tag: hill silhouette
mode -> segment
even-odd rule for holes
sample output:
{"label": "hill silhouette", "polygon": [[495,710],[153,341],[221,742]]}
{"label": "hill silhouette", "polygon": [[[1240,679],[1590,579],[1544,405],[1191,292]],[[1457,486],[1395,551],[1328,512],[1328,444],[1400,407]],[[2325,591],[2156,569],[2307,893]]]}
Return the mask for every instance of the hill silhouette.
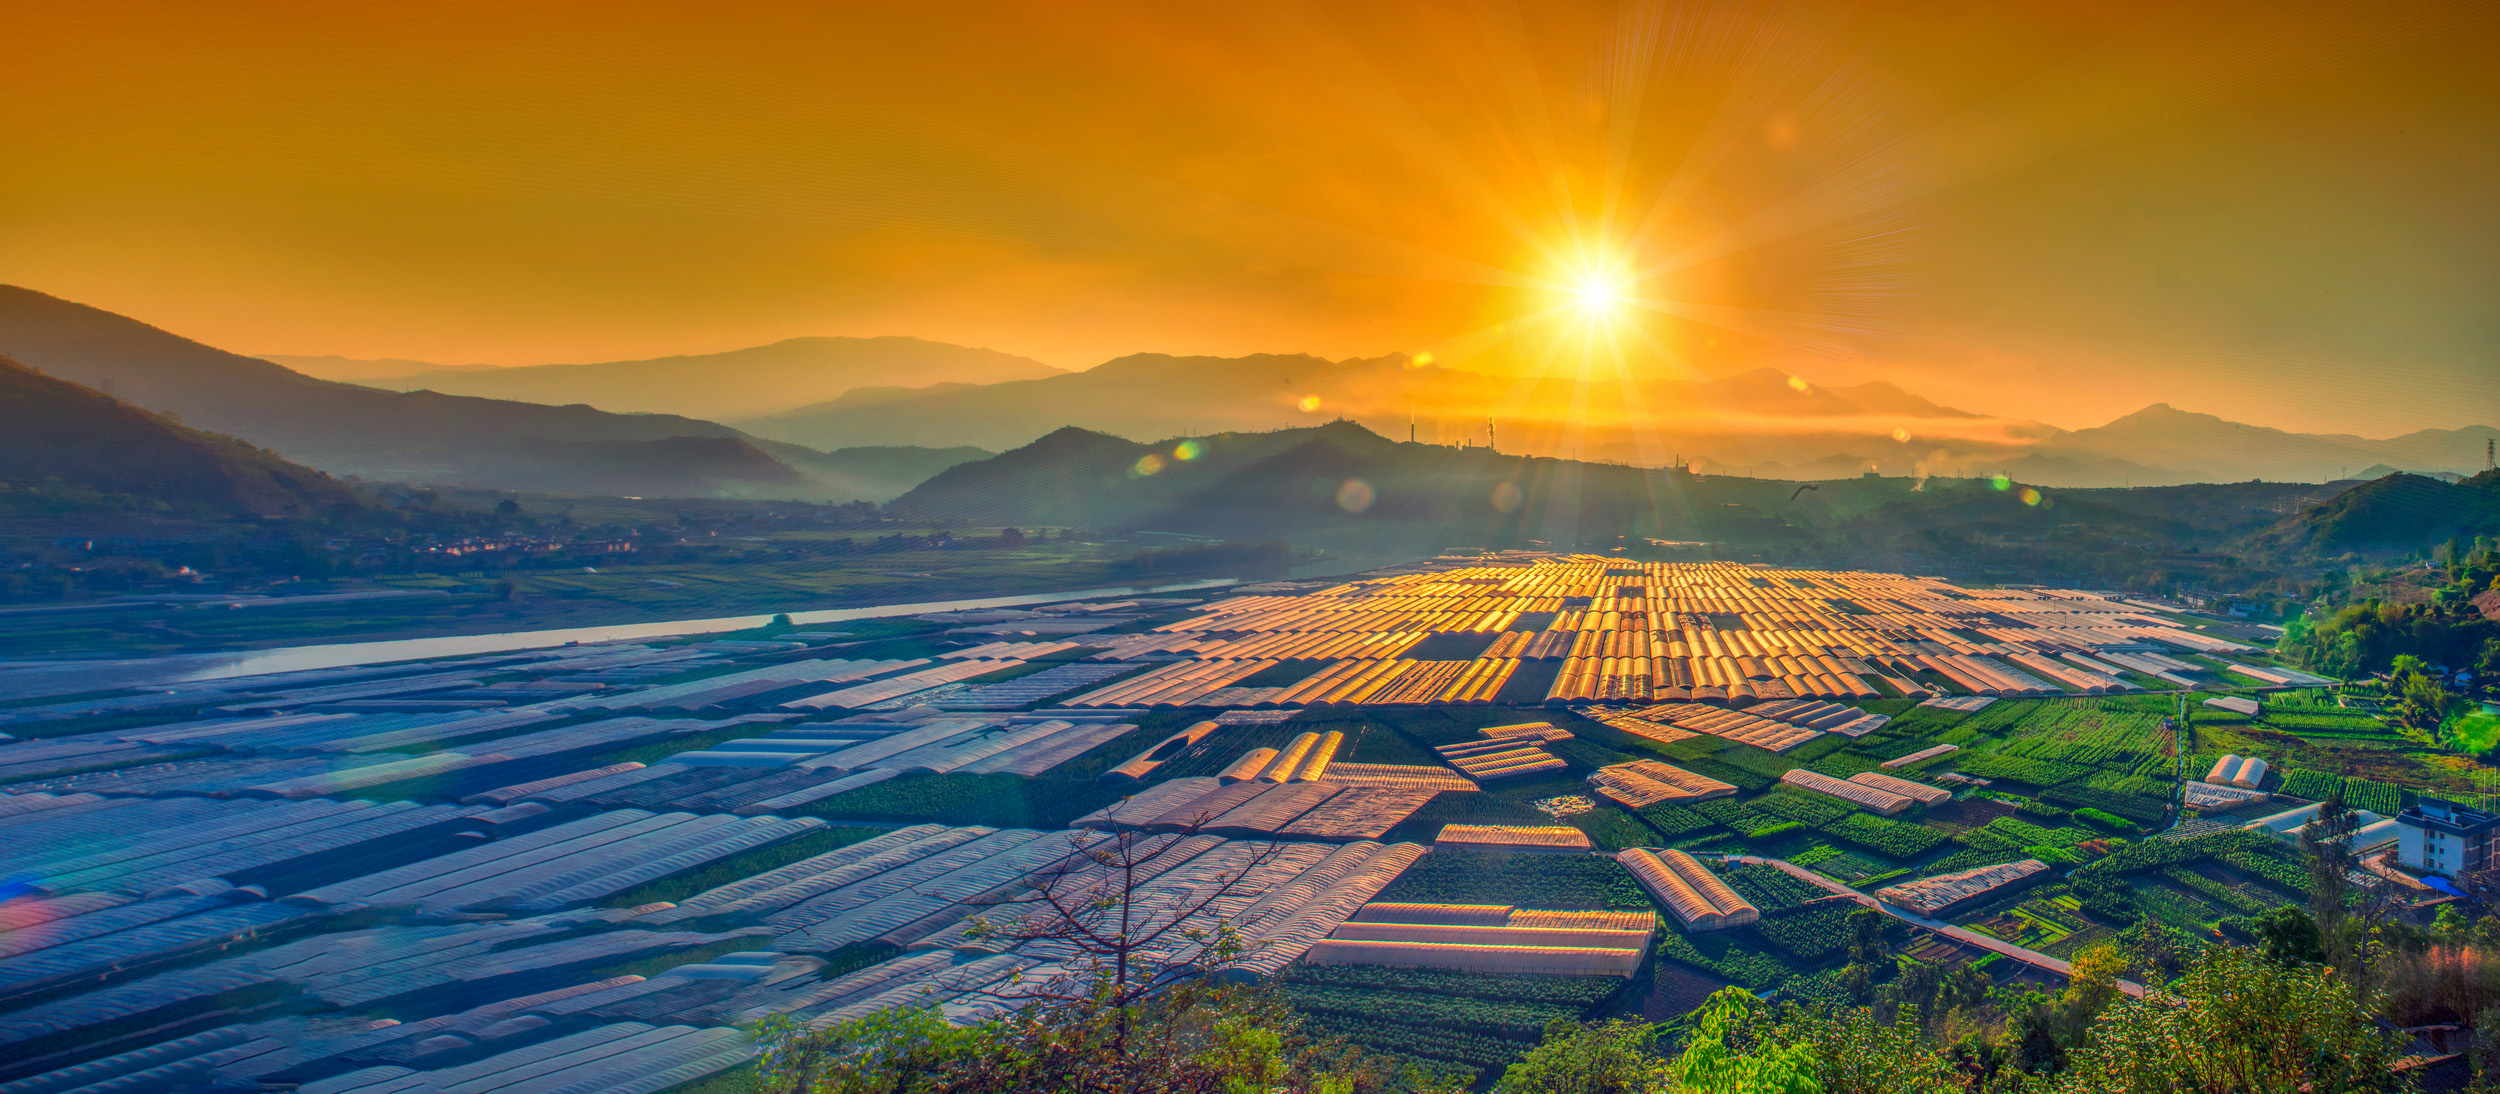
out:
{"label": "hill silhouette", "polygon": [[354,362],[315,358],[274,358],[280,362],[364,373],[355,382],[402,391],[418,390],[558,405],[580,403],[619,413],[665,413],[728,421],[765,416],[839,398],[854,389],[877,386],[916,388],[939,384],[987,384],[1060,375],[1060,370],[1018,355],[909,337],[804,337],[722,352],[596,363],[484,368],[419,365],[383,376]]}
{"label": "hill silhouette", "polygon": [[1139,529],[1230,539],[1294,538],[1296,542],[1361,542],[1370,547],[1419,546],[1462,534],[1465,541],[1524,542],[1548,535],[1594,537],[1659,534],[1671,511],[1689,520],[1691,507],[1675,497],[1656,505],[1659,484],[1684,478],[1654,471],[1389,440],[1351,421],[1261,433],[1228,433],[1148,445],[1073,426],[1056,430],[1029,445],[941,473],[894,502],[913,513],[1003,523]]}
{"label": "hill silhouette", "polygon": [[[1569,406],[1589,396],[1564,377],[1523,380],[1416,362],[1403,355],[1333,361],[1305,354],[1259,354],[1235,358],[1144,353],[1117,358],[1089,370],[1038,379],[976,386],[936,385],[924,389],[864,391],[783,414],[738,423],[758,435],[819,447],[837,443],[951,442],[1006,449],[1068,424],[1133,440],[1199,433],[1254,432],[1309,426],[1342,416],[1403,437],[1410,418],[1427,423],[1419,439],[1456,443],[1460,435],[1482,444],[1487,406]],[[1918,420],[1978,420],[1979,416],[1940,406],[1882,381],[1841,388],[1795,387],[1784,373],[1760,369],[1706,382],[1654,381],[1642,385],[1641,406],[1795,419],[1794,433],[1810,435],[1831,423],[1885,416]],[[1822,448],[1857,444],[1865,438],[1783,436],[1751,439],[1721,438],[1726,457],[1756,460],[1807,444]],[[1504,413],[1498,430],[1522,450],[1552,451],[1568,443],[1557,428],[1527,413]],[[1588,453],[1603,458],[1629,458],[1631,441],[1618,436]],[[1619,386],[1609,382],[1599,396],[1620,399]]]}
{"label": "hill silhouette", "polygon": [[154,500],[180,510],[210,510],[214,515],[296,516],[356,503],[350,488],[328,476],[232,438],[192,429],[89,388],[47,376],[0,356],[0,448],[0,480],[25,487],[60,484]]}
{"label": "hill silhouette", "polygon": [[1266,354],[1229,358],[1136,354],[1077,373],[997,384],[863,389],[796,411],[738,423],[756,434],[806,445],[953,442],[1007,450],[1066,424],[1134,440],[1198,433],[1273,431],[1344,416],[1384,435],[1447,443],[1483,443],[1492,424],[1504,449],[1655,466],[1682,459],[1708,472],[1813,482],[1875,471],[1885,475],[1967,477],[2002,473],[2042,485],[2085,487],[2236,481],[2328,481],[2375,464],[2431,472],[2480,466],[2483,442],[2500,434],[2490,427],[2423,431],[2387,439],[2285,432],[2157,404],[2098,427],[2072,431],[1945,406],[1880,380],[1845,386],[1816,386],[1767,367],[1712,379],[1581,380],[1575,376],[1499,376],[1416,362],[1402,355],[1332,361],[1308,355]]}
{"label": "hill silhouette", "polygon": [[[220,350],[116,314],[18,287],[0,286],[0,351],[49,376],[79,383],[199,428],[234,436],[331,473],[383,479],[571,492],[614,490],[648,496],[781,491],[806,481],[778,454],[725,425],[674,415],[609,413],[586,406],[554,406],[426,392],[391,392],[304,376],[272,362]],[[630,446],[692,437],[736,442],[711,445],[668,444],[634,456]]]}
{"label": "hill silhouette", "polygon": [[2454,536],[2470,537],[2500,533],[2500,472],[2487,472],[2453,485],[2424,475],[2392,474],[2357,485],[2280,523],[2260,540],[2273,549],[2324,554],[2385,549],[2421,549]]}

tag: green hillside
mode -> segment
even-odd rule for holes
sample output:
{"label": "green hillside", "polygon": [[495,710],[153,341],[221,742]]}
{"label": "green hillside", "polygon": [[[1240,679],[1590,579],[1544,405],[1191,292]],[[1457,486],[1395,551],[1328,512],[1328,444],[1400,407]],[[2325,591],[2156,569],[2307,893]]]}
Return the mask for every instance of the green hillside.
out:
{"label": "green hillside", "polygon": [[153,500],[179,510],[268,517],[301,515],[355,502],[350,489],[328,476],[232,438],[193,429],[82,386],[43,375],[5,357],[0,357],[0,437],[0,481],[23,487],[62,485]]}

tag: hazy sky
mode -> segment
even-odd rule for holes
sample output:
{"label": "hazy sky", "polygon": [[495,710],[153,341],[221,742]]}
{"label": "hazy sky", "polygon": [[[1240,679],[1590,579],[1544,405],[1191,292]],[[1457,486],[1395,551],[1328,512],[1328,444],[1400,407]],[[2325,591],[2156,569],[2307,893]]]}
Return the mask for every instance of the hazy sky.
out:
{"label": "hazy sky", "polygon": [[1712,3],[1028,4],[370,4],[10,4],[0,42],[0,279],[115,310],[233,350],[515,364],[705,352],[807,334],[906,334],[1002,349],[1077,369],[1126,353],[1418,353],[1485,370],[1715,374],[1768,365],[1823,385],[1886,378],[1951,406],[2083,427],[2158,401],[2288,428],[2380,434],[2500,420],[2500,25],[2477,4],[1879,2],[1853,6]]}

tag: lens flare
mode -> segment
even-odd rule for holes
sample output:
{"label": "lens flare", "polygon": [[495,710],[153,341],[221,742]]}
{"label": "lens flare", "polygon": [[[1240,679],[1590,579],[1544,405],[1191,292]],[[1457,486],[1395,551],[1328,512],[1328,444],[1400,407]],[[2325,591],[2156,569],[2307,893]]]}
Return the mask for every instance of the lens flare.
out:
{"label": "lens flare", "polygon": [[1297,406],[1303,413],[1309,413],[1318,410],[1321,404],[1321,398],[1315,394],[1305,396],[1298,401]]}
{"label": "lens flare", "polygon": [[1586,278],[1581,280],[1576,289],[1576,295],[1583,310],[1595,312],[1611,311],[1623,301],[1622,287],[1619,283],[1603,278]]}
{"label": "lens flare", "polygon": [[1159,454],[1149,453],[1140,457],[1132,467],[1131,474],[1135,477],[1147,477],[1158,473],[1165,467],[1165,460]]}
{"label": "lens flare", "polygon": [[1373,488],[1361,479],[1348,479],[1343,482],[1336,492],[1335,501],[1340,508],[1349,513],[1361,513],[1371,507],[1376,499]]}
{"label": "lens flare", "polygon": [[1811,385],[1800,377],[1791,375],[1787,380],[1787,385],[1792,389],[1802,394],[1811,393]]}
{"label": "lens flare", "polygon": [[1908,443],[1912,438],[1912,434],[1904,427],[1896,427],[1891,434],[1892,438],[1898,443]]}
{"label": "lens flare", "polygon": [[1186,462],[1199,458],[1203,453],[1203,446],[1195,440],[1185,440],[1176,445],[1172,455],[1175,459]]}
{"label": "lens flare", "polygon": [[2038,506],[2042,500],[2042,496],[2038,490],[2025,486],[2018,495],[2023,503],[2028,506]]}
{"label": "lens flare", "polygon": [[2012,484],[2010,478],[2003,474],[1998,474],[1991,477],[1990,484],[1992,489],[2002,492],[2010,489]]}
{"label": "lens flare", "polygon": [[1515,511],[1522,502],[1522,494],[1518,487],[1507,481],[1495,485],[1492,489],[1489,501],[1496,511],[1505,514]]}

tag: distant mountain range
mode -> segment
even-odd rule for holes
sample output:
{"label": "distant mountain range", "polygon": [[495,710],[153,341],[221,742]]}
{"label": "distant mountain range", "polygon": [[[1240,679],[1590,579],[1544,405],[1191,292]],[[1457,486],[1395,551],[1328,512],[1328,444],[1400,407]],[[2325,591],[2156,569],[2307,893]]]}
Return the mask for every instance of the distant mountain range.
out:
{"label": "distant mountain range", "polygon": [[995,523],[1142,529],[1215,538],[1261,540],[1290,536],[1297,543],[1354,541],[1383,550],[1440,546],[1440,542],[1521,543],[1564,527],[1574,538],[1665,534],[1666,526],[1646,487],[1657,474],[1617,465],[1580,463],[1392,441],[1352,422],[1261,433],[1223,433],[1150,445],[1075,427],[1064,427],[1010,453],[944,470],[894,502],[912,513]]}
{"label": "distant mountain range", "polygon": [[354,493],[341,481],[231,438],[193,429],[76,384],[47,376],[0,356],[0,476],[0,483],[37,487],[59,485],[147,499],[181,513],[229,516],[281,517],[303,515],[355,502]]}
{"label": "distant mountain range", "polygon": [[1648,467],[1676,465],[1709,475],[1812,481],[1860,477],[2008,477],[2055,488],[2259,481],[2318,483],[2410,472],[2454,479],[2479,471],[2492,427],[2421,431],[2389,439],[2284,432],[2157,404],[2099,427],[2071,430],[1950,408],[1884,382],[1822,388],[1767,369],[1710,379],[1521,378],[1420,363],[1402,355],[1333,361],[1302,354],[1227,358],[1137,354],[1071,373],[1012,355],[908,338],[804,338],[717,354],[580,365],[441,369],[384,376],[414,362],[281,359],[405,392],[327,380],[190,341],[133,320],[23,289],[0,287],[0,350],[30,366],[341,475],[556,491],[889,500],[948,467],[1073,427],[1126,440],[1272,432],[1345,418],[1384,438]]}
{"label": "distant mountain range", "polygon": [[448,368],[407,361],[364,361],[272,355],[267,358],[309,374],[401,391],[419,390],[556,405],[580,403],[619,413],[666,413],[729,421],[773,415],[798,406],[834,400],[857,388],[893,384],[905,377],[912,388],[936,384],[991,384],[1061,375],[1062,370],[1012,354],[906,337],[803,337],[726,352],[599,363],[505,367],[461,366]]}
{"label": "distant mountain range", "polygon": [[[1291,428],[1344,416],[1388,437],[1482,447],[1490,438],[1499,450],[1656,466],[1678,461],[1706,473],[1809,481],[1877,474],[1908,477],[2004,474],[2041,485],[2084,487],[2262,480],[2320,482],[2399,470],[2462,475],[2481,469],[2485,442],[2500,437],[2493,427],[2422,431],[2391,439],[2292,433],[2156,405],[2099,427],[2069,432],[2034,421],[1994,418],[1941,405],[1881,381],[1837,388],[1803,385],[1767,368],[1712,380],[1593,384],[1581,390],[1559,377],[1528,380],[1413,363],[1403,356],[1333,362],[1305,355],[1261,355],[1231,359],[1143,354],[1116,359],[1088,371],[986,385],[855,391],[826,403],[738,424],[752,434],[803,444],[954,442],[1006,450],[1066,424],[1131,439]],[[1492,407],[1530,408],[1487,415]]]}
{"label": "distant mountain range", "polygon": [[893,503],[915,513],[987,524],[1067,525],[1238,540],[1283,539],[1360,554],[1476,546],[1601,546],[1641,538],[1710,543],[1742,550],[1796,548],[1871,565],[1917,568],[1950,556],[2013,565],[2090,567],[2119,582],[2174,552],[2195,548],[2235,557],[2251,545],[2287,558],[2332,557],[2349,551],[2416,550],[2435,540],[2493,525],[2500,473],[2457,486],[2403,474],[2355,487],[2246,483],[2123,489],[2064,489],[2029,495],[1975,479],[1849,478],[1817,485],[1646,469],[1393,441],[1351,421],[1264,433],[1226,433],[1146,444],[1070,426],[994,457],[944,470]]}
{"label": "distant mountain range", "polygon": [[903,453],[884,447],[830,453],[754,437],[720,423],[672,414],[619,414],[580,405],[560,406],[431,392],[395,392],[309,377],[273,362],[223,351],[112,313],[21,288],[0,286],[0,352],[47,376],[76,383],[192,426],[245,440],[329,473],[392,481],[476,485],[507,489],[651,496],[734,496],[885,500],[954,462],[984,454],[956,447]]}

